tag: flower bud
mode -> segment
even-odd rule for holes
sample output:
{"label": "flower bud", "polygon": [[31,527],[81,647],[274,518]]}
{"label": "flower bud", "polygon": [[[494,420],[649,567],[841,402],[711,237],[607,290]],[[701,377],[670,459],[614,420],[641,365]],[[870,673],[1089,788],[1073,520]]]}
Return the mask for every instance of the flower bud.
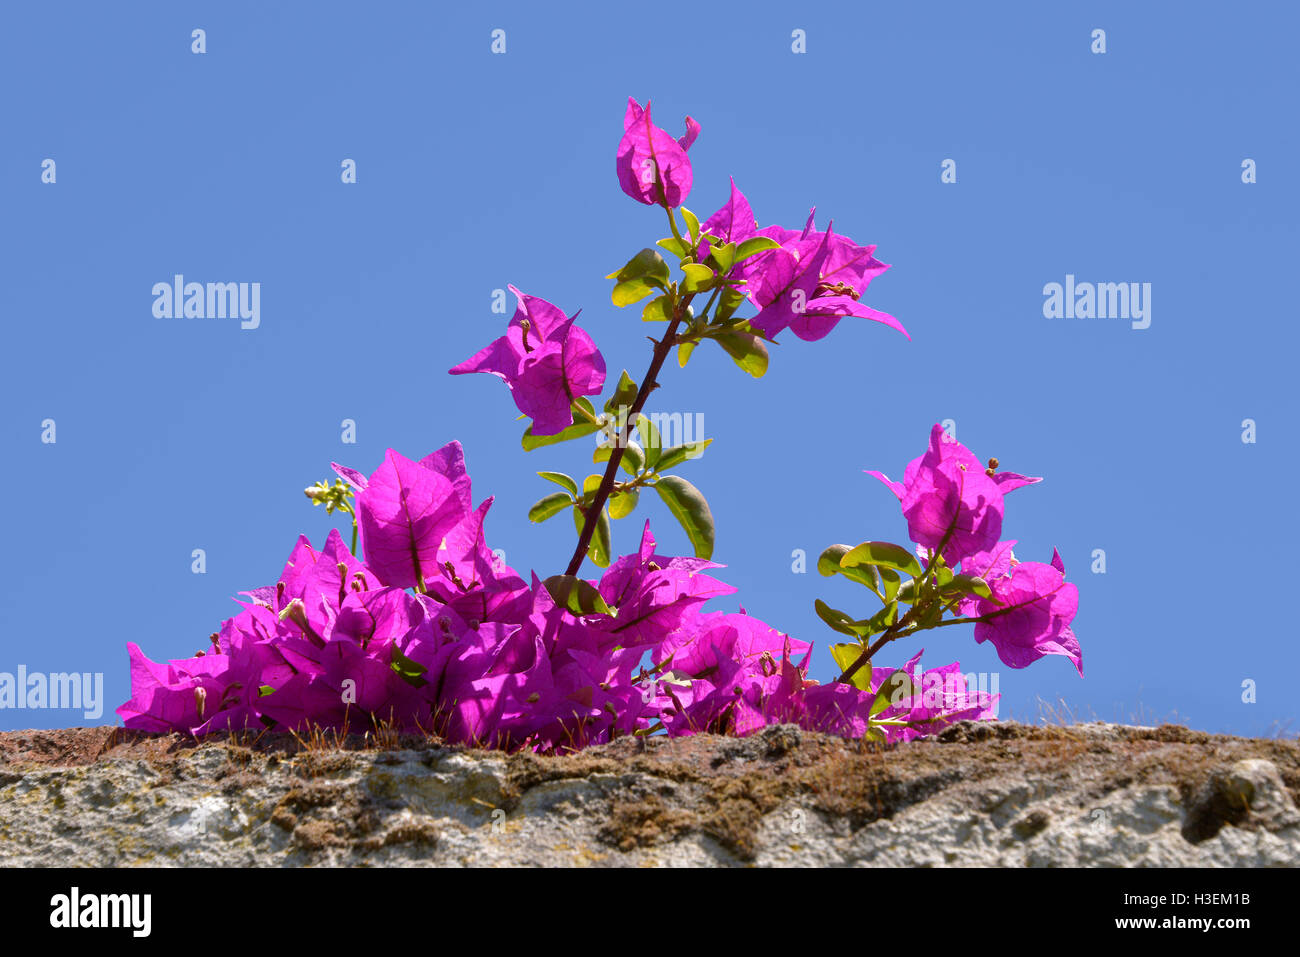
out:
{"label": "flower bud", "polygon": [[305,612],[305,604],[301,599],[295,598],[287,604],[278,617],[281,622],[290,621],[300,629],[304,635],[310,638],[318,645],[324,645],[323,641],[315,632],[307,620]]}

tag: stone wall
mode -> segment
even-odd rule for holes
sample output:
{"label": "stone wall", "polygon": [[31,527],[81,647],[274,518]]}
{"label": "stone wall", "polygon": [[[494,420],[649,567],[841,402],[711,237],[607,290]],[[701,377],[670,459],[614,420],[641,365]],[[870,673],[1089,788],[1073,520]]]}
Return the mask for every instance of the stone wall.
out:
{"label": "stone wall", "polygon": [[629,739],[562,758],[450,749],[425,739],[304,743],[284,736],[199,743],[176,736],[146,736],[105,728],[0,733],[0,865],[596,865],[632,865],[1295,866],[1300,863],[1300,743],[1209,735],[1170,726],[1151,728],[1095,724],[1061,728],[1000,724],[956,726],[935,740],[882,749],[779,726],[749,738]]}

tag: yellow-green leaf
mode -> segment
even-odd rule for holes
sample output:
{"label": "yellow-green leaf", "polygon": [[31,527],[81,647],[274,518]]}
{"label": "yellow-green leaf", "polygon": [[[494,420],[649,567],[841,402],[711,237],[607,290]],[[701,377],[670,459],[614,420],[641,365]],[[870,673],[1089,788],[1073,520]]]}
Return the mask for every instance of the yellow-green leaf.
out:
{"label": "yellow-green leaf", "polygon": [[692,484],[679,476],[671,475],[662,478],[653,486],[684,530],[692,544],[696,558],[711,558],[714,546],[715,532],[713,516],[707,502],[700,491]]}

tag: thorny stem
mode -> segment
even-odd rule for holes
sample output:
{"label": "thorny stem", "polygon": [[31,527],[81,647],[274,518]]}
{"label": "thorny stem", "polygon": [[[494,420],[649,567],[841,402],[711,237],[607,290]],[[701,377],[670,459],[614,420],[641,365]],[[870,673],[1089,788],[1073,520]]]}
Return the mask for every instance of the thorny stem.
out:
{"label": "thorny stem", "polygon": [[[625,446],[621,441],[615,443],[600,485],[592,502],[585,506],[584,524],[574,553],[566,570],[567,575],[576,575],[580,568],[586,555],[598,521],[607,500],[613,489]],[[656,379],[674,343],[675,334],[693,295],[686,295],[678,304],[666,333],[654,348],[651,362],[628,414],[628,423],[623,426],[628,429],[643,409],[650,393],[657,385]]]}
{"label": "thorny stem", "polygon": [[901,636],[902,630],[911,623],[917,612],[917,607],[913,607],[898,621],[887,629],[876,642],[862,652],[858,657],[835,681],[842,683],[851,683],[852,678],[864,665],[868,664],[880,649],[891,641]]}
{"label": "thorny stem", "polygon": [[[690,292],[676,301],[673,316],[663,339],[656,341],[650,365],[642,380],[636,397],[628,413],[627,421],[624,425],[624,434],[641,412],[651,392],[658,387],[657,378],[671,349],[684,339],[676,334],[696,294]],[[567,575],[576,575],[586,555],[597,524],[615,484],[615,480],[625,447],[623,441],[615,443],[600,485],[591,504],[586,506],[583,526],[573,555],[566,570]],[[690,260],[695,260],[695,249],[683,238],[672,209],[665,206],[673,235],[680,243],[690,248]],[[719,286],[714,292],[700,317],[706,316],[721,291]],[[632,482],[632,488],[640,483]]]}
{"label": "thorny stem", "polygon": [[[586,506],[583,526],[574,552],[566,570],[567,575],[577,575],[587,553],[598,522],[614,486],[619,467],[626,445],[620,441],[615,443],[599,486],[592,502]],[[625,432],[641,412],[650,394],[658,385],[656,380],[675,341],[677,330],[695,294],[687,294],[677,301],[672,319],[664,336],[655,345],[649,367],[642,380],[624,426]],[[674,236],[682,242],[672,209],[667,210]]]}

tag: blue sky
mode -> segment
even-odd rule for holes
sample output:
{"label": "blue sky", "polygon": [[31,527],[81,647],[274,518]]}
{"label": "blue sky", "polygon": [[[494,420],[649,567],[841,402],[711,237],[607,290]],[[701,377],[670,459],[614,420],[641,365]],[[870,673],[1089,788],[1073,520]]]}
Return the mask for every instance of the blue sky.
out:
{"label": "blue sky", "polygon": [[[1046,480],[1009,497],[1005,530],[1022,558],[1047,560],[1056,546],[1079,589],[1085,680],[1061,657],[1013,672],[963,627],[926,635],[926,662],[998,674],[1004,715],[1037,718],[1040,698],[1102,720],[1175,719],[1208,730],[1263,734],[1293,726],[1300,655],[1286,597],[1298,517],[1277,495],[1297,456],[1287,433],[1297,336],[1292,276],[1297,244],[1296,8],[1280,3],[1230,10],[1207,4],[744,4],[566,5],[49,3],[0,10],[0,307],[6,335],[0,430],[9,497],[0,567],[0,672],[103,672],[106,724],[129,694],[128,639],[157,659],[190,656],[236,607],[230,595],[274,580],[300,531],[322,540],[330,520],[301,494],[337,460],[371,472],[389,446],[415,459],[456,437],[464,443],[477,498],[496,495],[488,537],[520,571],[560,572],[573,545],[570,523],[528,524],[527,506],[550,490],[535,471],[591,472],[585,443],[523,453],[509,393],[493,378],[445,373],[501,332],[491,293],[509,283],[582,314],[612,370],[642,374],[650,351],[637,311],[611,307],[605,275],[665,233],[663,215],[622,195],[613,168],[627,95],[653,99],[656,121],[677,133],[688,112],[701,123],[689,206],[704,216],[722,204],[733,175],[763,224],[801,225],[810,207],[893,265],[865,298],[907,325],[912,342],[872,322],[847,320],[818,344],[785,337],[764,380],[750,380],[710,343],[661,378],[657,409],[700,415],[713,446],[681,471],[711,498],[720,560],[747,611],[817,645],[812,676],[832,677],[814,599],[867,614],[870,595],[812,567],[826,544],[906,537],[895,499],[863,469],[899,474],[942,418],[976,454]],[[180,272],[189,280],[261,282],[261,323],[155,318],[151,288]],[[1044,287],[1076,281],[1151,283],[1151,321],[1044,318]],[[647,516],[665,552],[690,548],[661,503],[644,499],[635,519],[615,525],[615,551],[630,551]],[[87,724],[79,711],[0,710],[0,729]],[[356,161],[357,183],[340,182],[342,160]],[[206,30],[206,54],[191,53],[193,29]],[[343,419],[356,421],[356,444],[341,443]],[[492,30],[505,30],[506,53],[491,53]],[[809,572],[792,572],[794,550],[806,550]],[[1092,53],[1092,30],[1105,29],[1106,53]],[[191,572],[193,549],[206,551],[206,573]],[[792,31],[805,30],[807,53],[792,53]],[[56,183],[41,182],[44,159],[56,160]],[[1242,183],[1243,160],[1255,160],[1257,183]],[[945,159],[956,161],[957,182],[940,182]],[[43,420],[56,421],[56,443],[41,442]],[[1094,549],[1105,550],[1106,573],[1092,573]]]}

